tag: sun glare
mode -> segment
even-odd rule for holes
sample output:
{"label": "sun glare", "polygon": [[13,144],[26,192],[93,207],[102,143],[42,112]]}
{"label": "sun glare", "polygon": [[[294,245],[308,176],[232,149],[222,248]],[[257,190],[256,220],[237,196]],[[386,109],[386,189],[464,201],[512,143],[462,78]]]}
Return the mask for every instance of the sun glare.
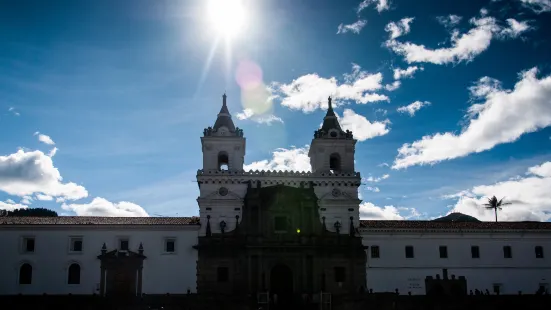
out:
{"label": "sun glare", "polygon": [[246,14],[245,9],[241,0],[209,0],[208,5],[208,15],[209,21],[217,33],[226,38],[236,37],[242,30],[246,22]]}

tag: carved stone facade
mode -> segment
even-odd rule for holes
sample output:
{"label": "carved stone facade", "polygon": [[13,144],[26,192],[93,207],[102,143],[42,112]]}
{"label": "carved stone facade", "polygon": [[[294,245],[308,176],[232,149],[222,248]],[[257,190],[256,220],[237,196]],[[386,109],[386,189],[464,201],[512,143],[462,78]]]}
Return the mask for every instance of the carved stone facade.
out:
{"label": "carved stone facade", "polygon": [[319,223],[317,198],[311,183],[297,188],[281,185],[266,187],[248,187],[243,210],[243,216],[237,228],[230,232],[213,233],[210,227],[205,228],[212,233],[199,238],[198,249],[199,253],[198,266],[198,293],[206,292],[228,294],[254,294],[267,291],[277,294],[281,300],[287,299],[300,294],[310,294],[322,291],[338,294],[357,292],[365,288],[365,269],[366,259],[360,236],[353,230],[347,234],[327,231],[325,222]]}
{"label": "carved stone facade", "polygon": [[[202,138],[205,162],[197,177],[200,193],[198,200],[202,225],[198,239],[197,289],[199,293],[210,293],[254,296],[261,292],[276,294],[281,302],[322,291],[337,294],[351,293],[365,290],[365,276],[366,256],[361,237],[356,229],[359,225],[359,209],[358,188],[361,179],[359,173],[354,171],[354,140],[351,133],[342,130],[330,105],[320,133],[315,135],[312,144],[316,151],[309,154],[313,166],[312,172],[280,171],[243,171],[243,162],[245,142],[242,131],[236,131],[228,111],[224,94],[222,108],[214,127],[205,131],[206,135]],[[214,135],[217,131],[225,134]]]}

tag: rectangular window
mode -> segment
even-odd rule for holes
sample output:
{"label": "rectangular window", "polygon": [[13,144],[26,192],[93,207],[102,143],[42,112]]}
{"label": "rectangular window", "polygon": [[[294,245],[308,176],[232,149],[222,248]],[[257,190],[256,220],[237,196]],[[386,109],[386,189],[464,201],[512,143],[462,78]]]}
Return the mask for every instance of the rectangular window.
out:
{"label": "rectangular window", "polygon": [[335,282],[340,283],[341,283],[345,282],[346,276],[346,271],[344,267],[336,267],[334,268]]}
{"label": "rectangular window", "polygon": [[82,252],[83,248],[83,241],[82,237],[70,237],[70,252],[75,252],[79,253]]}
{"label": "rectangular window", "polygon": [[24,253],[34,253],[35,251],[35,238],[33,237],[26,237],[24,238],[23,239],[23,245],[22,249]]}
{"label": "rectangular window", "polygon": [[494,283],[493,286],[493,292],[498,295],[500,295],[500,293],[502,290],[502,284],[498,283]]}
{"label": "rectangular window", "polygon": [[169,238],[165,239],[165,249],[164,247],[165,253],[175,253],[176,251],[175,247],[176,247],[175,239],[173,238]]}
{"label": "rectangular window", "polygon": [[511,246],[504,246],[503,248],[503,252],[504,258],[512,258],[512,250]]}
{"label": "rectangular window", "polygon": [[535,254],[536,258],[544,258],[544,256],[543,247],[541,246],[536,246],[535,249]]}
{"label": "rectangular window", "polygon": [[218,267],[217,270],[217,281],[220,282],[228,282],[229,278],[229,271],[228,267]]}
{"label": "rectangular window", "polygon": [[480,258],[480,254],[479,247],[477,246],[471,246],[471,254],[472,258]]}
{"label": "rectangular window", "polygon": [[414,258],[414,250],[413,246],[406,246],[405,249],[405,254],[406,258]]}
{"label": "rectangular window", "polygon": [[439,254],[440,258],[448,258],[448,255],[447,246],[440,246],[439,249]]}
{"label": "rectangular window", "polygon": [[128,251],[129,249],[129,239],[127,238],[121,238],[119,241],[119,250],[124,251]]}
{"label": "rectangular window", "polygon": [[287,231],[287,218],[284,216],[276,216],[274,219],[274,230],[279,232],[283,232]]}
{"label": "rectangular window", "polygon": [[371,258],[379,258],[380,256],[379,246],[372,246],[371,249]]}

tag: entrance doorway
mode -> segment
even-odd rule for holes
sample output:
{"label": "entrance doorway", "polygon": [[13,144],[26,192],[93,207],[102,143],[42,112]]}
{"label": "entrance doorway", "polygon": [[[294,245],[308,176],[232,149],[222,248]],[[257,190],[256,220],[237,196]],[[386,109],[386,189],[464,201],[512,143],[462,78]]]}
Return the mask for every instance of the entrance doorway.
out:
{"label": "entrance doorway", "polygon": [[292,271],[288,266],[284,265],[277,265],[272,268],[270,276],[270,290],[272,294],[272,300],[275,302],[274,294],[277,294],[277,303],[276,307],[289,304],[292,302],[293,294],[293,275]]}

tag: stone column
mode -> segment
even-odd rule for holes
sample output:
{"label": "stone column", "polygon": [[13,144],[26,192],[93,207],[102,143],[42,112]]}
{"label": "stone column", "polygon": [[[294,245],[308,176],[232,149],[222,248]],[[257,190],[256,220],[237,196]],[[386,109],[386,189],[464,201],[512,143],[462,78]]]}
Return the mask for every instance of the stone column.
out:
{"label": "stone column", "polygon": [[137,276],[138,277],[137,282],[137,295],[140,296],[142,295],[142,277],[143,263],[140,267],[139,265]]}
{"label": "stone column", "polygon": [[106,271],[103,265],[103,261],[101,264],[100,271],[101,272],[100,279],[100,294],[101,296],[105,296],[105,287]]}

